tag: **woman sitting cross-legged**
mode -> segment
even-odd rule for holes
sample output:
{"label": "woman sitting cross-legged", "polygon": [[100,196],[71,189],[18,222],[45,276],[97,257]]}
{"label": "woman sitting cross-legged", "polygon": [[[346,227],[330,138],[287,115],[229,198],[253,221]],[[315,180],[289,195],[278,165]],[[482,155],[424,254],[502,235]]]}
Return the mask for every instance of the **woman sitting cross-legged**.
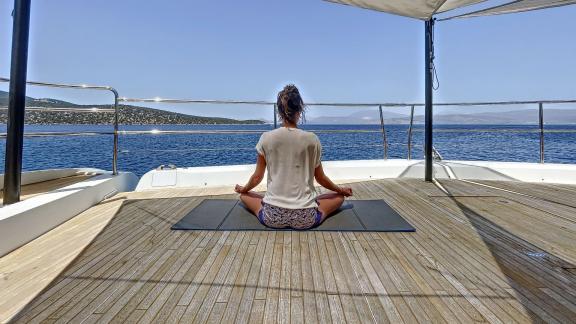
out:
{"label": "woman sitting cross-legged", "polygon": [[[321,162],[321,143],[315,134],[298,129],[297,125],[304,112],[305,106],[297,88],[293,85],[287,85],[278,95],[277,106],[279,115],[283,123],[283,127],[263,133],[256,147],[258,154],[255,172],[245,186],[236,185],[235,191],[241,194],[240,198],[247,208],[255,214],[263,225],[273,228],[289,228],[301,230],[312,228],[319,225],[342,205],[344,198],[352,195],[352,189],[335,185],[324,173]],[[266,168],[268,172],[267,181],[267,190],[264,196],[250,191],[262,181]],[[323,187],[334,192],[318,196],[314,186],[314,179]]]}

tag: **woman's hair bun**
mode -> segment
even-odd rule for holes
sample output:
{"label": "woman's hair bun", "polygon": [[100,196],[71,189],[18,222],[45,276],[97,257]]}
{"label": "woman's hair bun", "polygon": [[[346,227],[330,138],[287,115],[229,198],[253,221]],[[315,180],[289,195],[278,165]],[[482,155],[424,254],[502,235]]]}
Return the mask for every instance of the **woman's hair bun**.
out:
{"label": "woman's hair bun", "polygon": [[281,119],[288,122],[293,123],[297,123],[297,117],[300,113],[303,117],[305,106],[298,89],[295,85],[291,84],[287,84],[278,94],[277,103],[278,113]]}

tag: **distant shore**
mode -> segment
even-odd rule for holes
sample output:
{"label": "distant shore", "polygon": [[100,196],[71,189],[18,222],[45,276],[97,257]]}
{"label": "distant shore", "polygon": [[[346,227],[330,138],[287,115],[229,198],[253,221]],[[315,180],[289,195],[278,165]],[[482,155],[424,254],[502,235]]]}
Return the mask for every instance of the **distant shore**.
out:
{"label": "distant shore", "polygon": [[[175,123],[169,124],[163,123],[155,124],[151,123],[131,124],[127,124],[119,123],[120,126],[143,127],[161,127],[178,126],[178,127],[193,126],[273,126],[273,123],[261,122],[257,123],[197,123],[193,124],[187,123]],[[539,124],[506,124],[502,123],[498,124],[484,124],[480,123],[474,124],[458,124],[434,123],[434,127],[450,127],[456,129],[460,128],[465,129],[469,129],[472,127],[481,127],[488,131],[491,128],[505,131],[499,128],[510,128],[515,127],[522,128],[529,127],[538,130]],[[113,126],[113,123],[92,124],[88,123],[25,123],[26,126],[84,126],[88,127],[109,126]],[[316,126],[325,127],[329,126],[346,127],[375,127],[380,128],[380,124],[332,124],[308,123],[300,126],[305,129]],[[551,123],[546,123],[543,127],[561,127],[563,126],[571,128],[576,126],[576,123],[565,123],[561,124]],[[407,128],[409,124],[401,123],[385,123],[385,127],[398,127]],[[413,126],[417,127],[416,131],[423,129],[424,123],[414,123]],[[7,125],[5,121],[0,121],[0,127],[6,127]],[[568,131],[574,131],[572,128]],[[280,123],[277,127],[281,127]]]}

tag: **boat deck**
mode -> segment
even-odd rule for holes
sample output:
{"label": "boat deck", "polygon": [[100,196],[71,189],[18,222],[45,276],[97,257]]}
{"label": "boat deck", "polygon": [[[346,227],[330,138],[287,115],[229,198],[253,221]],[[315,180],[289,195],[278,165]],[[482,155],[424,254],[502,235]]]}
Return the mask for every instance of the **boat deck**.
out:
{"label": "boat deck", "polygon": [[[48,192],[60,189],[73,184],[78,183],[93,177],[93,175],[86,175],[82,174],[80,175],[76,175],[35,183],[22,186],[20,196],[21,200],[25,200],[38,195]],[[0,206],[3,202],[3,190],[0,190]]]}
{"label": "boat deck", "polygon": [[457,322],[525,322],[575,323],[576,317],[576,186],[493,181],[471,183],[458,180],[440,180],[441,189],[433,184],[413,179],[390,179],[353,183],[354,199],[384,199],[417,228],[415,233],[256,231],[171,231],[169,227],[205,198],[234,197],[229,188],[168,190],[120,194],[90,209],[39,238],[0,259],[0,319],[5,321],[15,315],[18,322],[251,322],[376,322],[380,323]]}

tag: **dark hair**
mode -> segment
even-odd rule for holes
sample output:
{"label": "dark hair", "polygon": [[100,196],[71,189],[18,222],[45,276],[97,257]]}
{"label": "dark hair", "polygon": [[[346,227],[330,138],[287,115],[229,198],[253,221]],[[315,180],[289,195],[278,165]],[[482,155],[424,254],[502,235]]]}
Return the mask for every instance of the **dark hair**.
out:
{"label": "dark hair", "polygon": [[304,114],[305,106],[298,89],[295,85],[291,84],[285,86],[283,90],[278,93],[277,101],[277,105],[278,113],[280,117],[283,121],[292,123],[296,123],[298,114],[301,113],[302,120],[304,120]]}

